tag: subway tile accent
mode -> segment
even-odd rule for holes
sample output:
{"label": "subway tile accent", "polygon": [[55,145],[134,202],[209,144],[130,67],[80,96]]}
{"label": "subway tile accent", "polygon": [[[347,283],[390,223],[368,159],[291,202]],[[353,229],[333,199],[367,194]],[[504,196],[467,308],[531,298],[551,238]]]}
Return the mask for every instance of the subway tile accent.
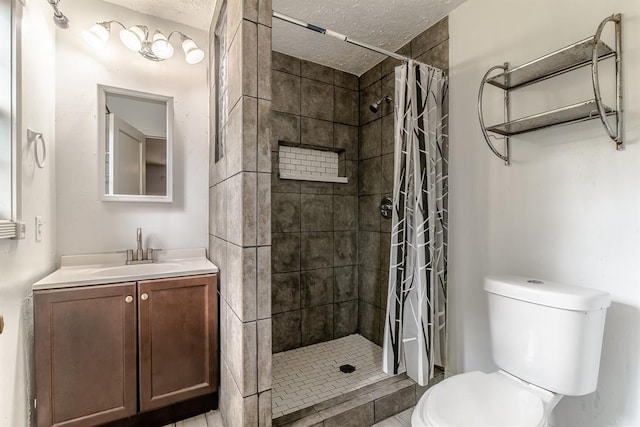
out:
{"label": "subway tile accent", "polygon": [[334,178],[338,177],[338,165],[339,155],[335,152],[325,151],[281,145],[279,148],[279,170],[281,178],[292,176],[308,176],[314,180],[318,180],[325,179],[333,182]]}

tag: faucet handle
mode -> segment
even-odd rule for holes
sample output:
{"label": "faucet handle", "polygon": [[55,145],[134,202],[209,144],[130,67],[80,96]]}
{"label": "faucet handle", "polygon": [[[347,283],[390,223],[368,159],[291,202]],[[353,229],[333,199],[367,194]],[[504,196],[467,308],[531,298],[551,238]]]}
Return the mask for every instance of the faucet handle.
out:
{"label": "faucet handle", "polygon": [[127,262],[132,261],[133,261],[133,251],[134,250],[130,249],[126,251],[127,255]]}
{"label": "faucet handle", "polygon": [[147,252],[146,257],[147,260],[153,261],[153,255],[154,249],[152,248],[147,248]]}

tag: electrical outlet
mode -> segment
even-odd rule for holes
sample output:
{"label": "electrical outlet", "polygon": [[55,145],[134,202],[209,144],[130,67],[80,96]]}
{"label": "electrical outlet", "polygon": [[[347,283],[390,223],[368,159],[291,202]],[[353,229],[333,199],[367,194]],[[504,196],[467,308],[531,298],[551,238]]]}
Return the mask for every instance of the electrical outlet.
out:
{"label": "electrical outlet", "polygon": [[40,216],[36,216],[35,219],[35,236],[36,242],[37,242],[41,241],[43,237],[43,233],[44,225],[43,218]]}

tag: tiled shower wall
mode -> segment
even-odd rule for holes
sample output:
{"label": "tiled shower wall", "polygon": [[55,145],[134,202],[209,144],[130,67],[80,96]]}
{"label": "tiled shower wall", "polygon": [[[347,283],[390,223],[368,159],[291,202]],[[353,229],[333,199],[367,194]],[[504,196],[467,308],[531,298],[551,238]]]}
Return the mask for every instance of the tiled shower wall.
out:
{"label": "tiled shower wall", "polygon": [[[359,182],[359,262],[358,282],[359,286],[359,330],[361,334],[376,343],[381,344],[384,331],[384,320],[386,308],[391,233],[391,219],[383,219],[379,212],[380,201],[385,197],[392,197],[393,183],[394,120],[393,103],[383,102],[377,113],[370,112],[369,105],[387,95],[394,98],[395,84],[394,67],[399,65],[399,61],[389,58],[375,66],[360,77],[359,81],[360,93]],[[448,18],[444,18],[398,50],[398,53],[448,71]]]}
{"label": "tiled shower wall", "polygon": [[215,162],[216,110],[216,98],[215,63],[214,34],[220,14],[218,9],[214,15],[210,32],[210,150],[210,192],[209,257],[220,269],[219,291],[220,301],[220,374],[219,405],[226,426],[271,426],[271,236],[270,213],[271,162],[269,144],[269,117],[271,105],[271,0],[233,0],[226,2],[226,13],[221,19],[226,20],[227,70],[224,86],[227,92],[227,100],[222,122],[226,123],[224,157]]}
{"label": "tiled shower wall", "polygon": [[[272,237],[272,308],[273,352],[279,352],[356,333],[358,325],[357,259],[358,159],[358,77],[346,73],[279,53],[272,52],[272,127],[271,134],[272,164],[271,189],[272,211],[271,221]],[[344,149],[341,174],[348,177],[348,184],[284,180],[278,178],[278,140],[314,146]]]}

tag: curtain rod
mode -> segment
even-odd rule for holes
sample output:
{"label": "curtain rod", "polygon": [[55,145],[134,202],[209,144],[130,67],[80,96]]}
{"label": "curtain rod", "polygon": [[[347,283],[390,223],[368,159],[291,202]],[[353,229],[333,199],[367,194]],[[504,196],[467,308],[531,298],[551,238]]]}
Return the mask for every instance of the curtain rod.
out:
{"label": "curtain rod", "polygon": [[411,58],[392,52],[386,50],[369,44],[351,39],[344,35],[297,19],[280,13],[273,10],[273,17],[290,23],[316,32],[322,34],[330,36],[354,45],[359,46],[364,48],[398,60],[407,62],[411,60]]}

